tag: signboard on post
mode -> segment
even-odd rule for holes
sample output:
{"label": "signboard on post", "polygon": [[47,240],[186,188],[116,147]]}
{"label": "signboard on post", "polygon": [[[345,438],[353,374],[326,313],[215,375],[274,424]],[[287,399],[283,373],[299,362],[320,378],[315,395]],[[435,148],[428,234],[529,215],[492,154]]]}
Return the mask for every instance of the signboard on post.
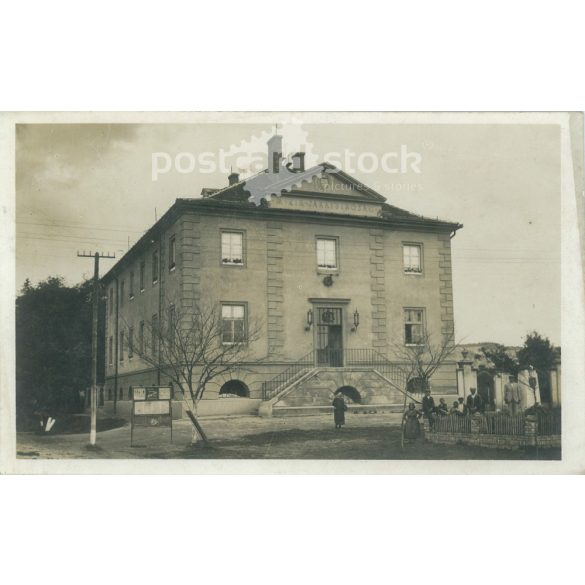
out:
{"label": "signboard on post", "polygon": [[147,386],[149,387],[135,387],[133,390],[133,401],[131,417],[131,446],[133,446],[134,427],[170,427],[170,438],[172,444],[172,412],[171,387]]}

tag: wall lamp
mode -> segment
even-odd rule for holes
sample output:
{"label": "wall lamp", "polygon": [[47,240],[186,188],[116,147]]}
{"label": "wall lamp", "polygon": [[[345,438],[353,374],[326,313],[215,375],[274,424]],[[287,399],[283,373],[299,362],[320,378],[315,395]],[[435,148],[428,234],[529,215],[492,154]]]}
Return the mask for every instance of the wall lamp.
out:
{"label": "wall lamp", "polygon": [[353,321],[354,325],[352,329],[353,332],[357,331],[360,321],[360,316],[358,310],[356,309],[353,315]]}
{"label": "wall lamp", "polygon": [[313,323],[313,313],[312,309],[309,309],[307,312],[307,323],[305,327],[305,331],[310,331],[311,327]]}

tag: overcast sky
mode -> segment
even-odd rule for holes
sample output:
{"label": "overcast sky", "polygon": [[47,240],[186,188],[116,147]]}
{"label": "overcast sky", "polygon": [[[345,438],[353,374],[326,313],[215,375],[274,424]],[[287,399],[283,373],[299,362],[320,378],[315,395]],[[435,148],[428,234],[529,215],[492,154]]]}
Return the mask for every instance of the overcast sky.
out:
{"label": "overcast sky", "polygon": [[[461,222],[465,225],[452,240],[456,336],[465,343],[489,341],[519,345],[528,331],[536,330],[560,344],[560,127],[552,125],[381,125],[331,124],[281,127],[285,140],[285,154],[302,147],[309,152],[309,163],[328,158],[386,197],[388,202],[420,214]],[[180,197],[198,197],[202,187],[223,187],[228,181],[222,169],[207,173],[223,148],[227,165],[244,174],[258,158],[250,153],[265,152],[265,139],[273,133],[270,126],[241,124],[65,125],[41,125],[18,126],[16,194],[17,204],[17,288],[28,278],[35,283],[52,275],[62,275],[70,285],[92,276],[92,260],[76,258],[77,250],[110,251],[120,257],[135,240]],[[156,164],[161,171],[153,181],[152,155],[159,152]],[[113,261],[102,260],[102,275]],[[386,152],[386,170],[379,167]],[[401,170],[401,153],[408,155]]]}

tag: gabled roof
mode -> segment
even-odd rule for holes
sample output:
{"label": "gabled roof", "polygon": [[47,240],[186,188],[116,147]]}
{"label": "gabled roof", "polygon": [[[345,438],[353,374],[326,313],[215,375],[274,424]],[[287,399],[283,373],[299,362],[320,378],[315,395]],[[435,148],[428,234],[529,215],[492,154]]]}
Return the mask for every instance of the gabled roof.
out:
{"label": "gabled roof", "polygon": [[[387,203],[385,197],[335,166],[326,161],[300,173],[294,173],[286,171],[275,175],[270,173],[265,169],[254,175],[222,189],[203,188],[202,193],[209,200],[229,201],[262,205],[262,197],[258,198],[258,190],[265,195],[264,199],[268,199],[272,196],[279,196],[285,193],[291,193],[304,182],[311,182],[317,177],[328,175],[337,178],[351,186],[367,200],[381,204],[381,218],[409,218],[417,220],[427,220],[442,223],[452,224],[456,222],[443,222],[437,218],[428,218]],[[316,190],[314,194],[321,194]]]}
{"label": "gabled roof", "polygon": [[[336,177],[350,185],[364,197],[382,203],[386,201],[385,197],[381,195],[346,173],[329,163],[324,162],[303,171],[290,171],[285,168],[279,173],[269,173],[267,168],[258,173],[208,195],[210,197],[222,200],[249,200],[253,203],[260,204],[262,198],[269,200],[272,195],[279,196],[286,192],[291,192],[295,187],[300,188],[304,182],[310,183],[317,177],[329,176]],[[208,193],[213,190],[205,187],[202,192]]]}

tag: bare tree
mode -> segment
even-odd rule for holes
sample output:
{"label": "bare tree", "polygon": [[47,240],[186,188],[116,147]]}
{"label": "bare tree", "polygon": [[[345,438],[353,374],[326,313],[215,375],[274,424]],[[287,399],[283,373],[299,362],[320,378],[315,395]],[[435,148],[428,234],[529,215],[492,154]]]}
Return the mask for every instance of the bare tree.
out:
{"label": "bare tree", "polygon": [[416,381],[418,391],[424,391],[430,387],[430,381],[433,375],[453,354],[457,347],[452,333],[443,334],[435,340],[430,332],[424,330],[414,344],[393,344],[393,361],[396,360],[398,368],[404,373],[407,383]]}
{"label": "bare tree", "polygon": [[260,337],[261,327],[257,321],[246,322],[243,318],[236,323],[227,323],[222,318],[220,307],[200,304],[191,308],[181,310],[173,304],[168,304],[164,313],[149,321],[143,321],[136,340],[132,335],[126,335],[126,348],[146,363],[162,370],[177,388],[186,407],[186,413],[193,426],[193,442],[197,441],[197,434],[207,444],[207,437],[198,420],[197,413],[199,403],[203,397],[209,383],[216,378],[236,371],[249,369],[249,365],[261,361],[252,357],[251,345]]}
{"label": "bare tree", "polygon": [[[424,391],[430,387],[430,379],[439,367],[453,355],[457,346],[454,342],[453,332],[443,334],[435,343],[431,335],[425,328],[416,339],[416,343],[406,344],[394,343],[393,348],[393,360],[398,361],[397,366],[404,376],[407,384],[406,391],[410,383],[415,382],[417,386],[414,391]],[[404,415],[401,424],[401,444],[404,449]],[[405,412],[408,395],[405,391],[403,412]]]}

